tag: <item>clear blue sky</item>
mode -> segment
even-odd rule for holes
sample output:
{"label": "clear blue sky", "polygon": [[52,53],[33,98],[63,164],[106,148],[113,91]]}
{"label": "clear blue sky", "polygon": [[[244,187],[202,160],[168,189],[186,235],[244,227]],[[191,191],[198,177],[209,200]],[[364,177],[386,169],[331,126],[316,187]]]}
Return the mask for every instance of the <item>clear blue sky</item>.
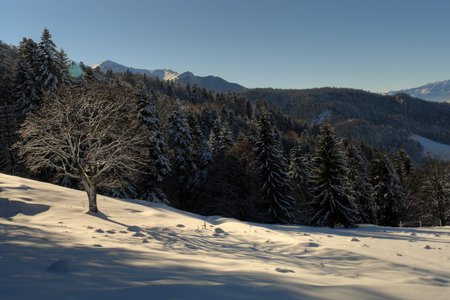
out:
{"label": "clear blue sky", "polygon": [[128,66],[152,69],[159,68],[169,68],[181,72],[188,70],[202,76],[211,74],[251,87],[306,88],[324,86],[351,87],[379,92],[416,86],[433,81],[450,79],[450,0],[294,0],[290,1],[238,0],[173,0],[162,1],[125,0],[0,0],[0,40],[15,45],[25,36],[38,40],[45,25],[49,28],[58,47],[64,48],[72,59],[90,64],[109,59]]}

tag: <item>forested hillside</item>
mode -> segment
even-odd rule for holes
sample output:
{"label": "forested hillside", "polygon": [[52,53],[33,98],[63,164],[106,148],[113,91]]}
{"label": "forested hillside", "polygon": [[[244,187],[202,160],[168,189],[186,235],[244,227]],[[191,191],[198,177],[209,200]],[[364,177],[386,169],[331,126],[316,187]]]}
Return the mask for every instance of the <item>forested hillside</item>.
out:
{"label": "forested hillside", "polygon": [[[183,85],[129,72],[122,73],[102,72],[70,60],[64,50],[59,50],[46,28],[39,42],[24,38],[17,48],[2,44],[1,85],[0,171],[43,180],[87,191],[90,212],[101,212],[101,204],[97,205],[97,194],[167,203],[177,208],[206,215],[219,215],[260,222],[289,224],[297,223],[332,227],[342,225],[351,227],[361,222],[392,226],[426,224],[444,224],[450,221],[450,164],[428,159],[420,161],[420,146],[407,138],[412,132],[443,142],[449,141],[449,105],[425,102],[405,96],[391,97],[347,89],[287,90],[252,90],[246,93],[215,93],[194,85]],[[411,163],[410,154],[416,163]]]}
{"label": "forested hillside", "polygon": [[266,101],[270,106],[278,109],[294,118],[310,124],[319,123],[324,121],[332,123],[340,136],[364,141],[372,145],[391,152],[396,151],[400,148],[405,149],[416,161],[420,159],[422,150],[419,144],[409,138],[413,133],[444,144],[450,144],[450,103],[433,103],[414,98],[404,94],[393,96],[387,96],[354,89],[330,88],[321,88],[319,89],[294,90],[260,89],[249,90],[243,94],[253,101]]}

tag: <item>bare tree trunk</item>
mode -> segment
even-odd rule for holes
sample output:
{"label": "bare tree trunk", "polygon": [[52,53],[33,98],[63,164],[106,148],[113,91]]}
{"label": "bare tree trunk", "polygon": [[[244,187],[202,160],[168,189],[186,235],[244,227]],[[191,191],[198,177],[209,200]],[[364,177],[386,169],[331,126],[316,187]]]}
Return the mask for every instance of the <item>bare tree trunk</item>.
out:
{"label": "bare tree trunk", "polygon": [[97,200],[97,194],[95,185],[87,183],[88,182],[83,182],[88,198],[89,204],[89,212],[98,213]]}

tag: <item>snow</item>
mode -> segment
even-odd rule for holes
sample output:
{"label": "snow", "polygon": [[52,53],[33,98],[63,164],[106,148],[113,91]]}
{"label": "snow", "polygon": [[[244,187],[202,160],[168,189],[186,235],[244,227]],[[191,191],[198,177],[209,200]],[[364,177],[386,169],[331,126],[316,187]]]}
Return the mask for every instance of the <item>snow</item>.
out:
{"label": "snow", "polygon": [[313,123],[317,124],[321,124],[322,123],[332,115],[332,112],[328,110],[326,111],[325,111],[320,114],[316,117],[317,118],[313,120]]}
{"label": "snow", "polygon": [[418,228],[396,228],[361,225],[356,229],[269,225],[250,223],[215,216],[205,217],[177,210],[162,204],[155,204],[132,200],[123,200],[99,196],[99,208],[104,213],[97,215],[87,213],[86,193],[32,180],[0,174],[0,299],[237,299],[426,299],[447,299],[450,292],[450,227]]}
{"label": "snow", "polygon": [[450,145],[442,144],[426,138],[415,134],[411,135],[410,139],[414,140],[420,143],[424,149],[424,155],[430,156],[446,160],[450,160]]}

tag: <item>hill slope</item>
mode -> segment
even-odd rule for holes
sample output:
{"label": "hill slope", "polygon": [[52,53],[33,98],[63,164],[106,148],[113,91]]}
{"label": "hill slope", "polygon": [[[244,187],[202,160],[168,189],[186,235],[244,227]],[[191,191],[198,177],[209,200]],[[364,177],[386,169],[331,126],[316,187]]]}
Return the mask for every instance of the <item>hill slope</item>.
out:
{"label": "hill slope", "polygon": [[251,89],[244,93],[251,100],[264,100],[270,105],[293,117],[303,120],[311,124],[326,121],[334,124],[338,133],[342,136],[353,139],[362,140],[374,146],[380,147],[388,151],[395,151],[401,148],[405,148],[413,158],[418,159],[423,149],[418,142],[410,139],[411,135],[416,134],[442,144],[450,145],[450,104],[430,102],[411,97],[405,94],[394,96],[381,95],[360,90],[341,88],[320,88],[316,89],[294,90],[262,89]]}
{"label": "hill slope", "polygon": [[336,294],[346,299],[446,299],[450,291],[450,228],[385,228],[365,225],[357,229],[330,229],[299,226],[274,226],[246,223],[218,217],[204,217],[179,211],[163,205],[99,197],[99,205],[105,215],[101,217],[86,214],[85,193],[39,182],[0,174],[0,299],[141,299],[150,297],[154,299],[336,299]]}

